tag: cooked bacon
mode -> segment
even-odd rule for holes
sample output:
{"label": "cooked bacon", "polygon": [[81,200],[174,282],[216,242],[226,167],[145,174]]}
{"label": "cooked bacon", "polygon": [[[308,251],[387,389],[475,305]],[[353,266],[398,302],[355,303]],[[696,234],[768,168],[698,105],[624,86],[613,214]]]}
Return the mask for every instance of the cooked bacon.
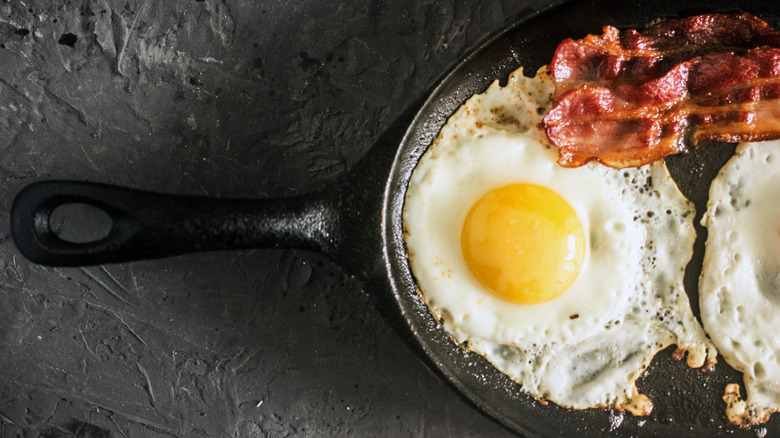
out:
{"label": "cooked bacon", "polygon": [[591,35],[579,40],[567,39],[560,43],[551,62],[551,72],[556,83],[556,96],[585,84],[612,86],[622,83],[641,83],[661,76],[680,63],[709,52],[738,51],[764,46],[780,47],[780,33],[776,32],[765,22],[751,13],[734,14],[706,14],[686,18],[665,20],[641,31],[631,29],[621,32],[613,26],[605,26],[603,36]]}
{"label": "cooked bacon", "polygon": [[661,77],[639,84],[622,83],[611,87],[586,84],[561,95],[543,120],[548,137],[559,149],[559,164],[569,167],[580,166],[592,160],[617,168],[643,165],[684,149],[684,137],[688,137],[695,144],[705,140],[732,141],[755,141],[780,138],[780,48],[760,47],[739,55],[733,52],[708,53],[678,64]]}

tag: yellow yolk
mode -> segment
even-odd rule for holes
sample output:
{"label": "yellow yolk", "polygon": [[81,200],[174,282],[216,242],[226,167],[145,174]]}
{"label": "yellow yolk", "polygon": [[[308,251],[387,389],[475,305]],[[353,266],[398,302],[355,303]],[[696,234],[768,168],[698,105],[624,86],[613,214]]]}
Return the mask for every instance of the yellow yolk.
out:
{"label": "yellow yolk", "polygon": [[490,191],[477,201],[469,212],[464,224],[461,239],[462,250],[469,267],[482,284],[499,297],[507,301],[524,304],[535,304],[549,301],[564,293],[577,277],[584,259],[585,247],[585,236],[581,222],[570,205],[556,193],[546,188],[531,184],[513,184]]}

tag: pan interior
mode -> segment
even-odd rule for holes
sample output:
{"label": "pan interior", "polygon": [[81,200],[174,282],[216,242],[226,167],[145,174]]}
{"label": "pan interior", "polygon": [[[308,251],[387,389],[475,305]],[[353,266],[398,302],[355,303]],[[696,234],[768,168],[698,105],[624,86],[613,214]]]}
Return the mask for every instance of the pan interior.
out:
{"label": "pan interior", "polygon": [[[405,192],[415,165],[451,114],[471,95],[482,92],[495,80],[504,83],[510,73],[522,65],[528,73],[549,62],[559,41],[568,37],[579,38],[591,33],[600,33],[602,26],[641,27],[660,19],[709,12],[728,12],[736,10],[731,1],[658,1],[622,2],[611,0],[596,0],[584,2],[570,2],[519,22],[490,40],[455,67],[441,82],[420,110],[409,128],[397,153],[386,191],[383,216],[385,262],[399,309],[410,328],[429,363],[469,401],[509,428],[521,434],[535,436],[565,436],[607,433],[623,436],[648,435],[711,436],[721,434],[754,436],[756,431],[743,431],[729,425],[724,414],[723,389],[727,383],[742,382],[742,376],[720,359],[715,371],[704,373],[672,360],[672,347],[657,354],[650,367],[637,383],[639,389],[654,401],[655,408],[649,417],[635,417],[627,413],[607,410],[566,410],[551,403],[544,405],[521,393],[519,386],[494,368],[483,358],[456,345],[433,318],[420,298],[406,256],[402,232],[402,215]],[[701,270],[706,230],[698,224],[705,209],[710,182],[734,151],[734,145],[725,143],[705,143],[688,152],[667,158],[666,162],[672,176],[685,196],[695,204],[697,216],[694,220],[697,234],[693,256],[686,270],[684,283],[694,314],[698,316],[698,278]],[[779,6],[772,2],[755,0],[741,4],[741,10],[757,14],[774,26],[778,25]],[[780,421],[777,414],[761,428],[771,434],[780,432]]]}

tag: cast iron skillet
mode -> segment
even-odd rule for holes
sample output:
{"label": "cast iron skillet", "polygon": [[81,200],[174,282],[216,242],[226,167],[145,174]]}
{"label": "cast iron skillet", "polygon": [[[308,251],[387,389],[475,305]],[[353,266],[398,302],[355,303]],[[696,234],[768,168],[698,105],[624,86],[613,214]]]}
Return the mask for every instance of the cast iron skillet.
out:
{"label": "cast iron skillet", "polygon": [[[255,200],[215,199],[163,195],[98,184],[52,181],[35,183],[18,194],[11,211],[12,235],[20,251],[31,260],[40,264],[66,266],[124,262],[201,251],[223,249],[292,247],[322,252],[363,280],[387,319],[430,365],[467,399],[512,430],[525,435],[570,436],[611,434],[625,436],[712,436],[721,434],[755,436],[756,431],[741,431],[727,425],[720,398],[726,382],[742,382],[741,377],[721,360],[714,373],[704,373],[672,361],[670,350],[659,353],[638,385],[656,404],[650,417],[635,417],[615,411],[569,411],[551,404],[543,405],[520,393],[520,387],[490,366],[484,359],[455,345],[428,312],[420,298],[406,258],[402,234],[402,209],[406,187],[416,162],[455,109],[472,94],[483,91],[495,78],[504,82],[511,71],[524,65],[528,74],[548,63],[559,40],[601,32],[601,26],[641,27],[659,19],[708,12],[742,10],[755,13],[777,26],[780,9],[772,0],[667,0],[657,1],[593,0],[569,3],[525,19],[496,36],[457,65],[425,99],[402,115],[356,167],[325,190],[296,198]],[[710,143],[666,161],[681,190],[697,205],[698,217],[704,212],[710,180],[733,152],[734,145]],[[50,213],[60,205],[83,202],[104,210],[114,221],[108,236],[95,242],[77,244],[63,241],[50,230]],[[697,282],[706,232],[696,220],[699,237],[684,281],[694,310],[698,315]],[[780,432],[777,414],[768,424],[755,429],[773,434]]]}

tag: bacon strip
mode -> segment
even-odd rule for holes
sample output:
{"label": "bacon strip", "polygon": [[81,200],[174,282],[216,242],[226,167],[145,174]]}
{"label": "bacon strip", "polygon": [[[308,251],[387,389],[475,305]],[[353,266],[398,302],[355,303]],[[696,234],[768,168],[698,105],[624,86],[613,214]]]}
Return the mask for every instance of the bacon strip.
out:
{"label": "bacon strip", "polygon": [[551,72],[556,83],[556,96],[585,84],[612,86],[621,83],[640,83],[662,76],[678,64],[706,53],[750,49],[762,46],[780,47],[780,33],[776,32],[765,22],[751,13],[734,14],[706,14],[680,19],[666,20],[641,31],[631,29],[621,32],[613,26],[605,26],[603,36],[591,35],[579,40],[567,39],[560,43],[551,62]]}
{"label": "bacon strip", "polygon": [[586,84],[562,94],[543,120],[548,137],[559,149],[559,164],[569,167],[580,166],[594,159],[616,168],[642,165],[684,150],[683,138],[687,134],[695,145],[704,140],[735,141],[753,141],[780,138],[780,48],[760,47],[739,55],[733,52],[708,53],[677,64],[662,76],[640,84],[621,83],[612,87]]}

